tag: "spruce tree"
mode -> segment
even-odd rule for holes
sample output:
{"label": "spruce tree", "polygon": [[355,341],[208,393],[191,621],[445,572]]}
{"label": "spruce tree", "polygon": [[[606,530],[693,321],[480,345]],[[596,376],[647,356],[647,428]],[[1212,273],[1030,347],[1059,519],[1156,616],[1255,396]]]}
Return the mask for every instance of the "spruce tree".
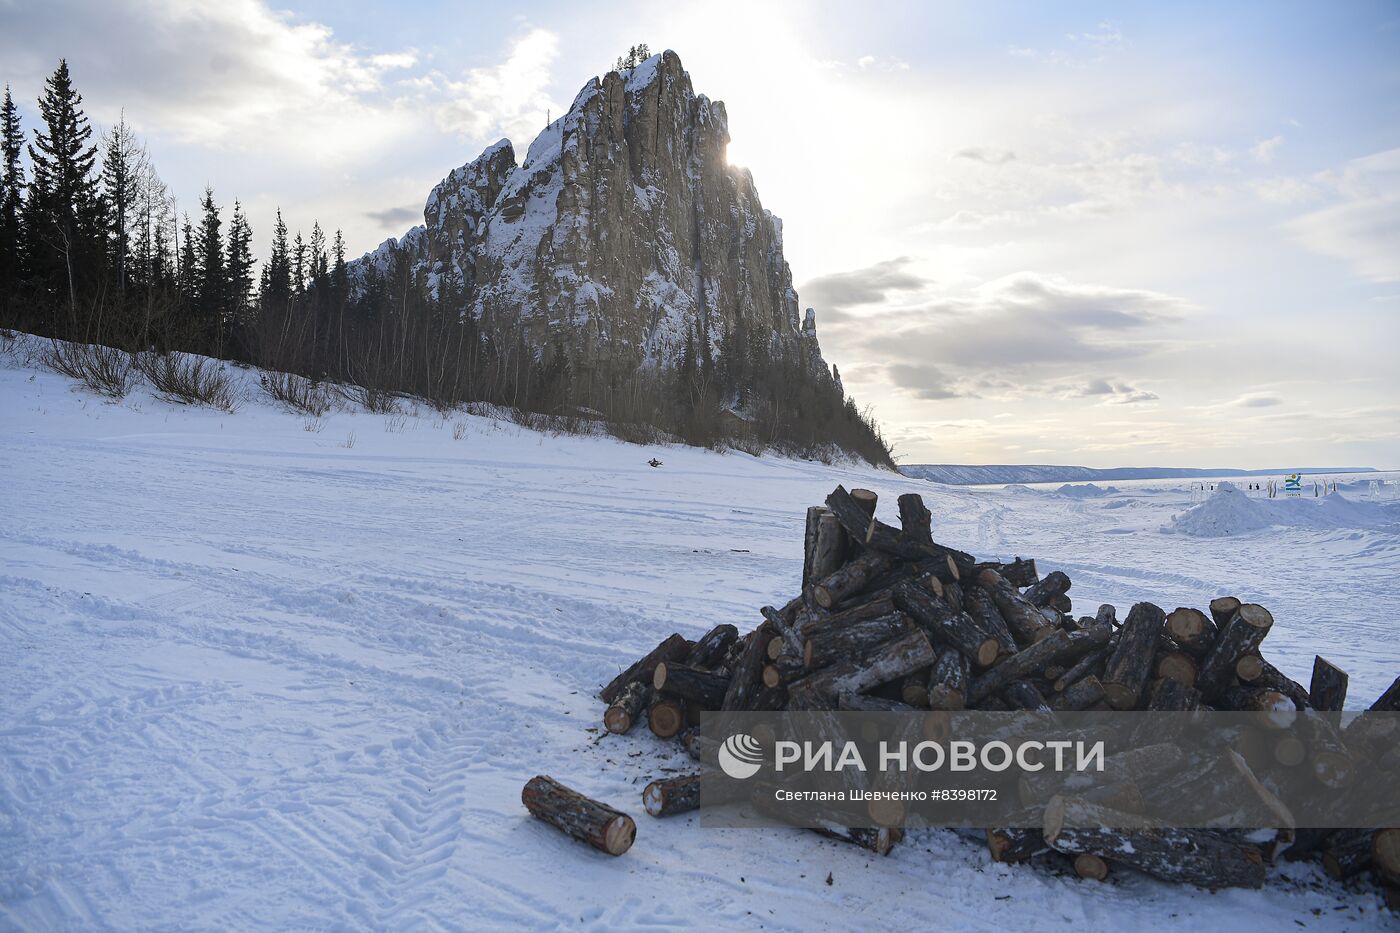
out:
{"label": "spruce tree", "polygon": [[341,229],[336,229],[332,252],[333,263],[330,270],[331,286],[335,304],[337,308],[341,307],[348,297],[348,272],[346,264],[344,240]]}
{"label": "spruce tree", "polygon": [[76,312],[78,282],[93,282],[101,272],[101,204],[94,175],[97,147],[90,142],[93,130],[80,106],[82,98],[73,86],[66,61],[62,59],[56,71],[48,78],[38,106],[45,128],[35,132],[34,142],[28,146],[33,175],[26,204],[25,223],[32,271],[42,279],[45,288],[55,296],[66,290],[70,309]]}
{"label": "spruce tree", "polygon": [[110,241],[108,253],[113,267],[113,277],[119,294],[125,292],[131,273],[132,235],[142,179],[148,168],[146,153],[125,121],[123,113],[117,125],[104,137],[101,179]]}
{"label": "spruce tree", "polygon": [[0,108],[0,293],[5,299],[10,296],[22,275],[23,267],[23,231],[21,215],[23,204],[24,170],[20,160],[23,141],[19,115],[8,84],[4,92],[3,104]]}
{"label": "spruce tree", "polygon": [[254,282],[253,273],[254,260],[252,254],[252,231],[238,201],[235,201],[228,237],[228,253],[229,313],[233,321],[240,325],[247,324],[250,314]]}
{"label": "spruce tree", "polygon": [[198,261],[195,245],[195,236],[188,213],[185,213],[179,233],[180,242],[177,248],[178,264],[176,276],[178,292],[186,314],[193,317],[197,315]]}
{"label": "spruce tree", "polygon": [[263,290],[263,300],[266,307],[278,307],[284,311],[292,290],[292,278],[287,236],[289,231],[278,209],[276,216],[272,248],[268,264],[264,270],[266,274]]}
{"label": "spruce tree", "polygon": [[293,293],[297,299],[303,298],[306,290],[308,266],[307,248],[299,230],[294,239],[294,244],[291,259],[291,272]]}
{"label": "spruce tree", "polygon": [[229,292],[219,212],[214,202],[212,188],[207,186],[200,204],[202,213],[195,249],[197,256],[196,300],[201,320],[201,329],[206,337],[216,337],[224,323],[227,313],[227,299]]}

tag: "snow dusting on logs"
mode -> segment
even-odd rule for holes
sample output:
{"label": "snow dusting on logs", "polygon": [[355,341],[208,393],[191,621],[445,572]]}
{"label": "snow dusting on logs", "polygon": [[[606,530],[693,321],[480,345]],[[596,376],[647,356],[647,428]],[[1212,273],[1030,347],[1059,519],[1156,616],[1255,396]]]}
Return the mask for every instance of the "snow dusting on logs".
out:
{"label": "snow dusting on logs", "polygon": [[[1340,718],[1306,717],[1302,739],[1280,730],[1301,710],[1339,713],[1346,699],[1348,674],[1318,656],[1307,688],[1268,661],[1260,649],[1275,620],[1266,607],[1219,595],[1203,607],[1165,608],[1140,600],[1122,618],[1113,604],[1099,605],[1092,615],[1073,616],[1070,574],[1057,569],[1040,576],[1033,558],[982,559],[936,541],[936,520],[916,493],[898,497],[898,527],[879,520],[875,492],[840,488],[805,513],[801,577],[792,598],[758,608],[751,627],[719,624],[693,642],[674,633],[602,688],[606,731],[625,734],[645,717],[655,736],[678,739],[690,757],[713,768],[719,744],[690,727],[701,712],[802,711],[831,716],[836,711],[929,711],[923,726],[961,710],[1064,712],[1189,712],[1219,710],[1248,714],[1264,753],[1332,788],[1345,789],[1357,778],[1347,743],[1395,740],[1340,726]],[[1161,789],[1132,780],[1073,797],[1043,776],[1020,787],[1027,820],[985,829],[985,841],[995,862],[1029,862],[1095,882],[1118,879],[1125,869],[1207,888],[1262,886],[1277,855],[1317,861],[1336,879],[1369,873],[1385,886],[1400,886],[1400,829],[1282,830],[1265,843],[1244,831],[1147,826],[1125,814]],[[523,795],[530,812],[594,847],[617,854],[629,847],[636,828],[627,816],[538,776]],[[643,791],[643,809],[658,817],[694,811],[700,804],[700,773],[659,776]],[[815,831],[883,855],[904,837],[898,828],[822,825]],[[1263,801],[1277,801],[1238,754],[1226,750],[1226,776]],[[1165,736],[1154,736],[1122,758],[1182,754]],[[1370,709],[1400,710],[1399,677]],[[1205,790],[1220,774],[1203,772],[1189,781]],[[771,795],[754,794],[754,809],[771,808]],[[1381,766],[1400,767],[1400,752],[1391,752]]]}

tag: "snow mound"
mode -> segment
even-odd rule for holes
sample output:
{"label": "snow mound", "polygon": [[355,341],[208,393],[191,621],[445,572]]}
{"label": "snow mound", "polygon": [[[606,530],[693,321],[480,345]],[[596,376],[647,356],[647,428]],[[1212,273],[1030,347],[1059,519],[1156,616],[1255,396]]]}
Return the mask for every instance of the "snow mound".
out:
{"label": "snow mound", "polygon": [[1250,499],[1248,495],[1229,482],[1221,482],[1211,497],[1199,505],[1173,518],[1164,531],[1192,536],[1209,538],[1226,537],[1261,530],[1277,523],[1263,502]]}
{"label": "snow mound", "polygon": [[1116,487],[1101,487],[1093,483],[1080,484],[1082,485],[1065,484],[1056,489],[1056,495],[1063,497],[1083,499],[1088,498],[1098,498],[1119,492]]}
{"label": "snow mound", "polygon": [[1278,526],[1318,530],[1355,529],[1379,529],[1400,523],[1400,510],[1390,504],[1356,501],[1348,499],[1338,492],[1320,498],[1306,497],[1260,500],[1252,499],[1229,482],[1221,482],[1211,497],[1199,505],[1173,518],[1163,532],[1210,538],[1231,536]]}

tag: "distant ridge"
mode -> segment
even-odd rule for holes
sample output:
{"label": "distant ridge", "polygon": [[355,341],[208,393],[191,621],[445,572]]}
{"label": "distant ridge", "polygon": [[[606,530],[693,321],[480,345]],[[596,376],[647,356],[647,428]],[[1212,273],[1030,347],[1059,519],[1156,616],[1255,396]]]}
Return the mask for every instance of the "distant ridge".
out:
{"label": "distant ridge", "polygon": [[1284,468],[1248,470],[1150,467],[1134,468],[1091,468],[1079,466],[1041,465],[973,465],[918,464],[901,466],[900,470],[905,476],[953,485],[968,485],[1018,483],[1036,483],[1205,477],[1276,475],[1294,473],[1309,474],[1358,473],[1377,472],[1373,467]]}

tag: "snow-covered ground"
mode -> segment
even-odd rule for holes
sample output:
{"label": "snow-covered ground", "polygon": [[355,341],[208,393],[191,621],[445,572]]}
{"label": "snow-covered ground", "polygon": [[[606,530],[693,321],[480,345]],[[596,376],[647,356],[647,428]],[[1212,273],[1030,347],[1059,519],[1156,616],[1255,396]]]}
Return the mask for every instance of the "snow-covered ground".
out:
{"label": "snow-covered ground", "polygon": [[[1228,592],[1269,605],[1278,620],[1265,649],[1278,666],[1305,679],[1316,650],[1351,672],[1352,705],[1368,703],[1400,669],[1400,633],[1390,606],[1400,559],[1392,508],[1355,494],[1364,522],[1290,525],[1212,538],[1160,530],[1204,499],[1188,481],[1124,484],[1104,495],[946,487],[872,471],[679,448],[646,449],[599,438],[551,437],[480,418],[335,412],[316,422],[274,407],[251,391],[235,415],[175,406],[139,391],[116,404],[9,357],[0,359],[0,929],[691,927],[1056,929],[1369,927],[1393,923],[1371,889],[1334,886],[1311,866],[1285,865],[1265,892],[1176,889],[1124,872],[1102,885],[991,862],[982,847],[941,831],[915,832],[886,859],[800,831],[702,828],[695,819],[651,820],[639,807],[644,783],[687,762],[644,730],[625,737],[600,735],[596,687],[673,629],[692,636],[723,620],[752,627],[758,606],[789,597],[799,574],[803,513],[838,483],[875,488],[889,509],[900,491],[924,493],[941,540],[988,557],[1035,556],[1042,571],[1066,569],[1078,607],[1151,599],[1169,609]],[[543,772],[638,815],[638,843],[618,860],[597,854],[525,816],[519,788]]]}

